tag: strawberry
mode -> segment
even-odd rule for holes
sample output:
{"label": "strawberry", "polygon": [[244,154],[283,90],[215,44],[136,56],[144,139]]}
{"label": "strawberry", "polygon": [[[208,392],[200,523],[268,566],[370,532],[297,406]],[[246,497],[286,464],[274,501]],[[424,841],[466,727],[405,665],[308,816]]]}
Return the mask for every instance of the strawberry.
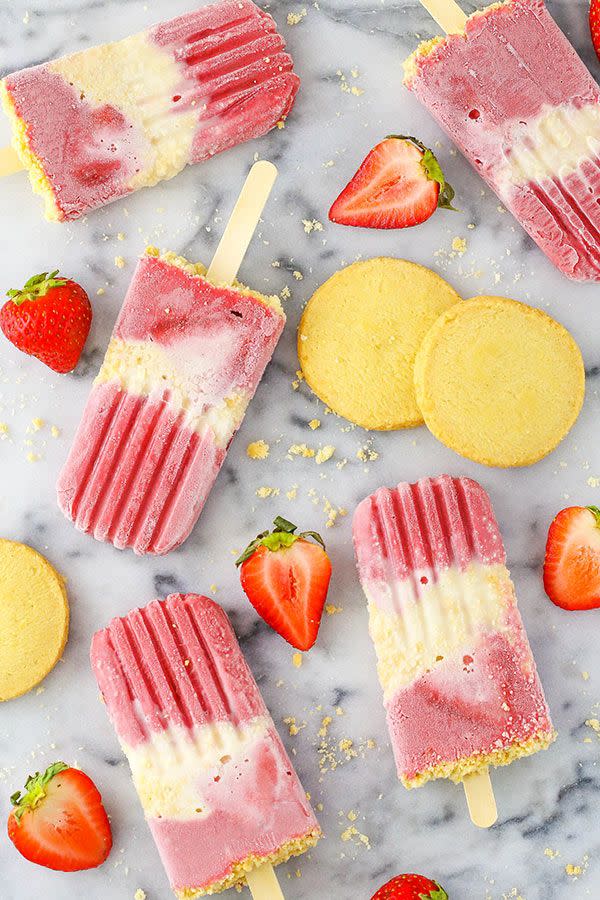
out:
{"label": "strawberry", "polygon": [[112,846],[111,828],[97,788],[86,774],[60,761],[48,768],[44,774],[37,773],[27,779],[23,797],[19,791],[10,798],[13,807],[8,820],[8,835],[19,852],[27,859],[41,866],[60,871],[75,871],[97,867],[107,859]]}
{"label": "strawberry", "polygon": [[423,876],[415,874],[403,874],[394,877],[379,889],[370,900],[448,900],[448,896],[445,890],[436,882]]}
{"label": "strawberry", "polygon": [[[296,526],[281,517],[274,519],[274,531],[261,533],[246,549],[235,563],[240,569],[241,584],[251,603],[262,618],[290,644],[300,650],[308,650],[314,645],[317,636],[331,575],[331,564],[321,537],[315,532],[296,533]],[[312,537],[316,544],[307,539]]]}
{"label": "strawberry", "polygon": [[591,0],[589,16],[590,31],[594,48],[599,59],[600,59],[600,0]]}
{"label": "strawberry", "polygon": [[549,598],[558,606],[568,610],[585,610],[600,607],[600,508],[593,506],[588,507],[570,507],[563,510],[555,517],[549,529],[544,566],[544,587]]}
{"label": "strawberry", "polygon": [[56,372],[65,373],[74,369],[78,361],[89,332],[92,318],[92,309],[86,292],[74,281],[60,277],[56,271],[49,273],[44,272],[29,279],[21,290],[8,290],[9,299],[0,310],[0,328],[8,339],[20,350],[36,357]]}
{"label": "strawberry", "polygon": [[427,220],[438,207],[455,210],[451,203],[456,193],[446,181],[440,166],[432,151],[415,138],[401,135],[391,135],[378,144],[370,152],[352,179],[333,204],[329,213],[330,220],[340,224],[382,229],[401,228],[417,225]]}

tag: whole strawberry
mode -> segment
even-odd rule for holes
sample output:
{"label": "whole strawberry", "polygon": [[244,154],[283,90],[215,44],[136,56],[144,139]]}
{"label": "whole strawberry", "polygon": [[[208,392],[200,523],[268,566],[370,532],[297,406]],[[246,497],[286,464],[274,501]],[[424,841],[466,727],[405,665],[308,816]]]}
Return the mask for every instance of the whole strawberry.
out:
{"label": "whole strawberry", "polygon": [[7,294],[9,298],[0,311],[0,328],[8,339],[20,350],[35,357],[59,374],[72,371],[78,362],[90,329],[92,318],[92,310],[87,293],[74,281],[60,277],[57,270],[50,273],[44,272],[29,279],[21,290],[9,290]]}
{"label": "whole strawberry", "polygon": [[393,878],[379,889],[370,900],[448,900],[448,896],[444,889],[436,882],[423,876],[415,874],[401,874]]}

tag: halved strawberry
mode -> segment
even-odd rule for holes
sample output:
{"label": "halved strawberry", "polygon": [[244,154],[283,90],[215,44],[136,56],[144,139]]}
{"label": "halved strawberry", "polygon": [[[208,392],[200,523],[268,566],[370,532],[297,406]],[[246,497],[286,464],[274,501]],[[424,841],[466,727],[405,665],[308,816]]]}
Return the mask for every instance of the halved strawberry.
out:
{"label": "halved strawberry", "polygon": [[33,863],[52,869],[66,872],[94,868],[106,861],[112,846],[111,829],[101,796],[91,779],[81,771],[58,762],[48,768],[44,774],[37,773],[27,779],[23,797],[19,791],[10,798],[13,807],[8,820],[8,836],[22,855]]}
{"label": "halved strawberry", "polygon": [[374,147],[370,152],[352,179],[333,204],[329,213],[330,220],[340,224],[382,229],[401,228],[420,224],[429,218],[438,207],[453,209],[452,202],[455,192],[445,179],[434,153],[415,138],[402,135],[391,135]]}
{"label": "halved strawberry", "polygon": [[594,48],[599,59],[600,59],[600,0],[591,0],[589,16],[590,31]]}
{"label": "halved strawberry", "polygon": [[586,610],[600,607],[600,508],[593,506],[588,507],[570,507],[563,510],[555,517],[549,529],[544,566],[544,587],[550,599],[558,606],[568,610]]}
{"label": "halved strawberry", "polygon": [[[296,533],[296,526],[281,517],[274,519],[274,531],[261,533],[235,562],[240,568],[241,584],[252,605],[264,620],[293,646],[300,650],[309,650],[316,640],[331,576],[331,563],[321,536],[314,532]],[[316,544],[307,539],[312,537]]]}
{"label": "halved strawberry", "polygon": [[448,900],[448,896],[445,890],[436,882],[424,876],[411,873],[399,875],[393,878],[379,889],[370,900]]}

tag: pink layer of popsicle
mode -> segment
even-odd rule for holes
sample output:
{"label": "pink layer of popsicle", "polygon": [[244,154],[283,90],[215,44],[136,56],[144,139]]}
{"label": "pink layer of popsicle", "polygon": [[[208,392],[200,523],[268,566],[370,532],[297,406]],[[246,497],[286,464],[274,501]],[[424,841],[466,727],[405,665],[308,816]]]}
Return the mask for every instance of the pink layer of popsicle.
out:
{"label": "pink layer of popsicle", "polygon": [[[270,718],[253,677],[243,657],[227,616],[219,605],[205,597],[190,595],[173,595],[111,621],[108,627],[94,635],[90,657],[98,684],[119,739],[130,747],[142,746],[153,732],[161,732],[175,725],[185,729],[227,721],[241,728],[256,716]],[[198,887],[220,881],[229,874],[232,864],[254,854],[262,856],[275,852],[282,845],[319,827],[278,734],[271,722],[266,734],[249,751],[225,765],[217,781],[211,773],[199,774],[195,787],[213,811],[205,818],[189,820],[150,817],[149,824],[174,889]]]}
{"label": "pink layer of popsicle", "polygon": [[550,733],[552,729],[549,713],[518,612],[514,607],[511,616],[514,633],[510,642],[502,633],[482,633],[476,643],[463,654],[446,660],[408,686],[399,690],[386,705],[388,726],[399,776],[409,780],[428,770],[445,763],[452,763],[481,754],[488,754],[527,740],[543,732]]}
{"label": "pink layer of popsicle", "polygon": [[[271,17],[249,0],[222,0],[147,30],[148,40],[171,52],[181,71],[181,83],[171,98],[170,116],[195,109],[199,116],[188,163],[196,163],[247,140],[261,136],[274,127],[291,110],[300,81],[292,71],[293,63]],[[63,219],[71,219],[129,193],[131,179],[144,168],[147,141],[139,126],[114,105],[94,106],[46,63],[10,74],[5,85],[19,115],[26,124],[30,147],[41,162]],[[156,98],[148,97],[148,105]]]}
{"label": "pink layer of popsicle", "polygon": [[[226,455],[226,449],[217,445],[211,428],[200,434],[188,425],[183,412],[172,407],[168,387],[147,397],[127,392],[115,380],[93,386],[68,458],[57,483],[58,503],[64,514],[81,530],[120,549],[130,547],[137,553],[165,554],[186,540],[201,512]],[[284,326],[284,317],[254,298],[226,288],[218,288],[154,257],[144,257],[140,262],[115,327],[113,337],[126,341],[147,341],[165,348],[177,365],[178,352],[198,365],[194,413],[200,415],[224,397],[243,392],[252,397]],[[214,359],[201,357],[202,348],[214,346],[219,350]]]}
{"label": "pink layer of popsicle", "polygon": [[469,19],[466,36],[452,36],[430,54],[417,60],[417,71],[409,86],[551,260],[565,274],[579,280],[600,281],[600,159],[593,152],[575,171],[563,178],[557,176],[518,186],[499,184],[497,174],[511,152],[511,130],[518,126],[526,134],[527,123],[539,116],[543,109],[569,104],[577,109],[600,103],[600,88],[547,11],[542,0],[514,0]]}

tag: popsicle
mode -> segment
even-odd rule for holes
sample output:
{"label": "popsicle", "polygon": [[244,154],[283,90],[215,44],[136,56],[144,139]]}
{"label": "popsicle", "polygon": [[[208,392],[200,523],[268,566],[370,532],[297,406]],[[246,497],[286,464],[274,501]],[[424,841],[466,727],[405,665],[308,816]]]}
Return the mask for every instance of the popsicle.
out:
{"label": "popsicle", "polygon": [[353,519],[353,534],[360,580],[368,601],[370,633],[375,646],[387,720],[399,776],[407,789],[437,778],[448,778],[457,783],[486,772],[487,765],[502,766],[547,747],[554,738],[554,731],[508,571],[502,539],[489,498],[481,486],[470,479],[446,476],[380,489],[359,504]]}
{"label": "popsicle", "polygon": [[552,262],[568,277],[584,281],[600,281],[600,88],[548,12],[542,0],[504,0],[466,17],[454,0],[420,0],[449,34],[421,44],[405,64],[405,84],[420,100]]}
{"label": "popsicle", "polygon": [[160,257],[154,249],[141,258],[116,324],[102,367],[94,383],[65,466],[59,476],[57,490],[59,507],[78,529],[119,548],[132,548],[137,554],[164,554],[180,545],[191,532],[222,465],[229,447],[283,330],[285,317],[278,298],[264,296],[236,283],[231,285],[277,174],[273,164],[263,161],[254,164],[209,270],[169,253]]}
{"label": "popsicle", "polygon": [[[119,41],[92,48],[8,75],[0,84],[1,99],[12,124],[14,151],[29,173],[33,189],[44,197],[46,217],[52,220],[70,220],[139,189],[173,177],[188,164],[197,163],[238,144],[262,135],[284,120],[292,106],[300,83],[273,18],[249,0],[221,0]],[[11,174],[17,167],[13,153],[0,151],[0,174]]]}
{"label": "popsicle", "polygon": [[[127,759],[142,806],[172,887],[178,897],[186,899],[216,893],[248,880],[252,887],[270,874],[271,867],[316,845],[321,830],[240,649],[225,612],[215,602],[196,594],[175,594],[115,619],[92,638],[91,662],[107,710]],[[281,892],[269,894],[257,888],[254,897],[282,897]]]}

